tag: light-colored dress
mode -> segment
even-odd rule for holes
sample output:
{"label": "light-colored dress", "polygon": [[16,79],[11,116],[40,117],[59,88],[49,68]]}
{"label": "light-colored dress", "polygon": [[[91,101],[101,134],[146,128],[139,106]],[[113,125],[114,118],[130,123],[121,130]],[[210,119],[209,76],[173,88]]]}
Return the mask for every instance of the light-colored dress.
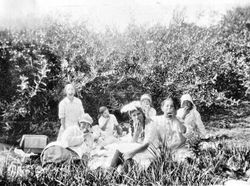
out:
{"label": "light-colored dress", "polygon": [[[65,129],[69,127],[70,126],[78,125],[79,120],[82,115],[84,114],[84,109],[81,100],[78,98],[74,97],[72,101],[70,101],[68,97],[65,97],[59,104],[59,110],[58,115],[60,120],[61,119],[65,118]],[[61,125],[59,132],[57,140],[61,140],[61,136],[64,131]]]}
{"label": "light-colored dress", "polygon": [[182,131],[180,121],[176,118],[171,119],[167,118],[163,115],[160,116],[158,116],[154,117],[153,124],[154,122],[155,127],[152,127],[147,136],[146,134],[145,142],[147,142],[151,143],[157,148],[163,144],[164,143],[166,143],[168,147],[171,147],[176,145],[178,146],[182,146],[185,142],[186,139],[185,138],[182,134],[186,131]]}
{"label": "light-colored dress", "polygon": [[188,94],[184,94],[181,98],[181,108],[177,112],[177,116],[181,121],[185,113],[183,106],[184,102],[184,101],[188,101],[192,103],[193,107],[190,111],[185,117],[184,121],[183,122],[187,129],[185,136],[188,139],[186,140],[191,140],[201,136],[205,136],[206,134],[206,130],[204,125],[201,119],[200,113],[198,112],[194,103],[191,96]]}
{"label": "light-colored dress", "polygon": [[113,114],[109,114],[110,118],[104,118],[103,116],[100,117],[98,121],[99,127],[102,128],[107,120],[108,119],[110,120],[108,122],[105,129],[104,130],[107,134],[108,135],[113,135],[114,131],[114,127],[117,126],[118,126],[118,122],[116,118]]}
{"label": "light-colored dress", "polygon": [[153,117],[155,117],[157,113],[156,114],[156,110],[152,107],[150,107],[149,111],[146,113],[144,112],[147,119],[151,119],[152,121]]}
{"label": "light-colored dress", "polygon": [[43,150],[41,154],[41,160],[43,165],[47,164],[48,163],[59,163],[70,160],[72,157],[72,155],[76,157],[74,158],[81,159],[84,153],[85,154],[89,154],[93,147],[94,141],[94,140],[91,134],[83,134],[79,127],[80,126],[75,125],[74,126],[70,126],[66,128],[62,134],[61,140],[49,143]]}
{"label": "light-colored dress", "polygon": [[175,144],[175,147],[172,152],[173,158],[176,161],[183,161],[187,157],[192,156],[191,152],[185,147],[185,138],[182,134],[183,130],[182,132],[180,125],[180,121],[177,119],[170,120],[162,116],[157,116],[153,118],[153,121],[146,125],[145,130],[145,138],[143,143],[129,142],[124,142],[122,141],[105,146],[102,150],[97,151],[92,153],[92,159],[90,160],[88,165],[91,169],[95,169],[99,167],[105,168],[109,168],[113,156],[116,150],[118,150],[123,153],[127,153],[132,151],[140,147],[145,143],[149,143],[151,145],[147,149],[142,152],[136,154],[133,158],[139,165],[140,167],[144,169],[148,168],[153,159],[156,158],[156,155],[159,155],[160,149],[164,142],[167,146],[171,147]]}
{"label": "light-colored dress", "polygon": [[184,132],[181,126],[183,124],[176,118],[170,119],[165,117],[164,115],[160,115],[162,116],[158,116],[154,117],[153,124],[151,129],[148,134],[145,138],[145,142],[151,143],[150,144],[150,146],[153,146],[154,151],[160,153],[161,148],[165,146],[166,147],[172,150],[172,156],[173,160],[179,162],[183,161],[186,157],[191,157],[192,155],[191,151],[188,150],[185,146],[186,139],[184,136]]}
{"label": "light-colored dress", "polygon": [[[132,150],[136,149],[142,145],[142,143],[134,142],[130,142],[133,140],[132,139],[131,135],[127,135],[127,138],[121,138],[117,141],[108,145],[106,145],[101,148],[97,148],[92,150],[91,153],[90,160],[88,163],[89,168],[93,170],[97,169],[98,168],[103,168],[105,169],[110,168],[111,162],[116,150],[118,150],[123,153],[126,153],[131,151]],[[152,153],[148,152],[142,152],[144,153],[139,153],[134,157],[133,158],[142,168],[146,168],[150,165],[152,158],[153,158]],[[151,127],[149,126],[152,124],[147,124],[145,128],[145,133],[148,133],[148,131]]]}
{"label": "light-colored dress", "polygon": [[[185,135],[187,139],[191,139],[196,136],[205,136],[206,134],[206,130],[201,119],[201,117],[199,113],[196,109],[195,107],[185,116],[184,123],[185,127],[186,125],[187,131]],[[180,108],[177,112],[177,117],[182,118],[184,113],[184,108]]]}

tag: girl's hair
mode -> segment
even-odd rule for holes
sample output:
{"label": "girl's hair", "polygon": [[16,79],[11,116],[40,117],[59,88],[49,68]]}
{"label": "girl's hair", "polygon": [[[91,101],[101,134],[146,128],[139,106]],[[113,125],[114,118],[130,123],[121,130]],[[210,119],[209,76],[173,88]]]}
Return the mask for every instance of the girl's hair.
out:
{"label": "girl's hair", "polygon": [[73,83],[68,83],[70,84],[66,84],[64,88],[64,94],[67,94],[67,89],[72,86],[74,89],[75,91],[75,87]]}
{"label": "girl's hair", "polygon": [[131,128],[132,136],[134,135],[134,129],[135,131],[133,123],[131,116],[132,113],[136,111],[139,111],[143,116],[143,121],[142,126],[143,124],[143,131],[145,128],[146,117],[143,111],[140,107],[135,107],[138,109],[130,111],[129,113],[130,119],[129,123]]}
{"label": "girl's hair", "polygon": [[161,102],[161,106],[162,108],[167,100],[172,100],[174,105],[175,110],[177,110],[180,106],[179,107],[180,104],[178,99],[174,96],[171,95],[167,97]]}
{"label": "girl's hair", "polygon": [[99,109],[99,114],[102,114],[107,110],[109,109],[105,106],[101,106]]}
{"label": "girl's hair", "polygon": [[99,113],[98,118],[100,118],[103,113],[107,110],[109,109],[105,106],[101,106],[99,109]]}

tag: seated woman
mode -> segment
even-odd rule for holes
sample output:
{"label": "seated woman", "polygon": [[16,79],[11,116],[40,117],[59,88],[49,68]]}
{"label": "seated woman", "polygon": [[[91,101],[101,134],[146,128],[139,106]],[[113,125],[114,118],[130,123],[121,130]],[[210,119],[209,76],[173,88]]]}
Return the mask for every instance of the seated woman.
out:
{"label": "seated woman", "polygon": [[118,127],[119,125],[117,120],[115,116],[115,115],[109,113],[109,111],[107,107],[103,106],[99,108],[99,114],[100,116],[98,121],[99,127],[103,130],[101,131],[105,131],[107,135],[114,135],[116,131],[118,133],[120,132],[118,131],[117,131],[119,127]]}
{"label": "seated woman", "polygon": [[[132,158],[136,160],[136,156],[140,155],[139,157],[144,158],[145,166],[149,166],[150,162],[156,157],[152,154],[159,154],[163,146],[164,146],[171,150],[172,154],[174,160],[179,161],[183,161],[186,157],[191,156],[191,153],[184,147],[186,139],[183,134],[186,132],[186,128],[176,117],[176,111],[177,105],[176,99],[172,97],[169,97],[162,102],[161,108],[164,114],[160,116],[156,116],[153,120],[152,124],[150,126],[149,133],[146,133],[144,143],[133,150],[132,150],[123,154],[124,160]],[[154,153],[150,153],[153,149]]]}
{"label": "seated woman", "polygon": [[156,111],[152,106],[152,99],[150,95],[148,94],[143,94],[140,99],[142,109],[145,115],[146,119],[152,119],[155,115],[156,117]]}
{"label": "seated woman", "polygon": [[188,140],[195,139],[193,138],[200,137],[205,137],[206,133],[206,131],[200,116],[199,112],[197,111],[192,99],[190,95],[188,94],[186,94],[181,97],[181,107],[177,112],[177,116],[180,120],[184,121],[184,125],[186,126],[187,130],[186,135],[185,135]]}

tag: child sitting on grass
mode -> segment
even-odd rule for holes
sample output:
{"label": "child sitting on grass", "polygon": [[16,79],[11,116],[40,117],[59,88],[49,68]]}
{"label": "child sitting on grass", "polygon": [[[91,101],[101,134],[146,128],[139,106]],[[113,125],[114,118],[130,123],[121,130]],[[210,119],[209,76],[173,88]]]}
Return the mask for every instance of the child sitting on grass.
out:
{"label": "child sitting on grass", "polygon": [[120,134],[118,121],[117,120],[115,116],[115,115],[109,113],[109,111],[107,107],[103,106],[99,108],[99,114],[100,116],[98,120],[98,123],[101,130],[107,133],[107,135],[112,135],[113,137],[115,133]]}
{"label": "child sitting on grass", "polygon": [[120,139],[122,140],[126,138],[128,140],[123,140],[129,142],[136,142],[141,143],[144,139],[145,135],[145,131],[147,127],[150,120],[146,119],[146,117],[141,107],[141,105],[139,101],[133,101],[123,106],[121,110],[122,113],[127,112],[130,118],[129,127],[129,131],[128,135],[125,136]]}
{"label": "child sitting on grass", "polygon": [[189,94],[184,94],[181,98],[181,107],[177,112],[177,117],[182,121],[183,121],[187,129],[185,136],[189,142],[197,138],[201,137],[205,137],[206,133],[206,130],[201,119],[201,117],[199,113],[196,109],[196,106],[195,106],[191,97]]}

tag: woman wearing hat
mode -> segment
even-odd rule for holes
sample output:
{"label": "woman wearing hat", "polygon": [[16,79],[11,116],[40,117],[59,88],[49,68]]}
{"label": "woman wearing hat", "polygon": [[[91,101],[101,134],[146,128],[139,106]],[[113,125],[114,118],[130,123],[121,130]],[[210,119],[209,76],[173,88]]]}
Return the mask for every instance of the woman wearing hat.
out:
{"label": "woman wearing hat", "polygon": [[201,119],[200,113],[196,110],[196,106],[195,106],[191,96],[188,94],[184,94],[181,98],[181,107],[177,112],[177,116],[179,119],[184,121],[184,125],[186,126],[187,130],[186,134],[186,138],[189,140],[200,136],[205,137],[206,133],[206,130]]}
{"label": "woman wearing hat", "polygon": [[140,99],[141,105],[141,107],[147,119],[152,119],[152,117],[156,116],[156,111],[152,106],[152,99],[150,95],[148,94],[143,94]]}

